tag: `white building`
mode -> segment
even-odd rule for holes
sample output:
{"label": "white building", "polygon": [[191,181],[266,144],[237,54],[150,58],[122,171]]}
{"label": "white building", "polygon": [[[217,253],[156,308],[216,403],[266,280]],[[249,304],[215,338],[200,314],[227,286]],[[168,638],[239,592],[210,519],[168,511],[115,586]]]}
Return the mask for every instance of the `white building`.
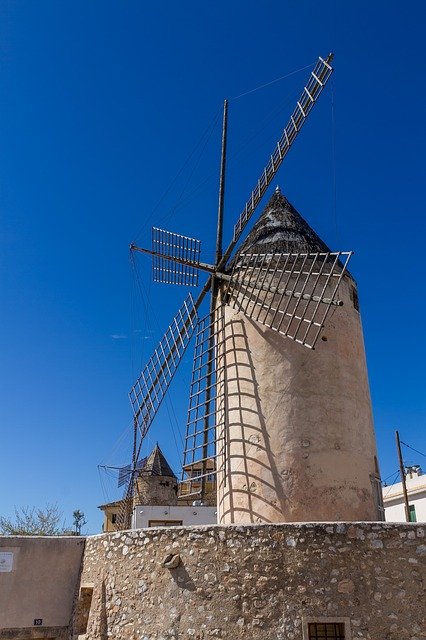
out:
{"label": "white building", "polygon": [[[206,491],[208,500],[204,503],[187,495],[192,490],[201,488],[201,482],[198,482],[200,471],[196,465],[190,465],[186,470],[187,480],[181,484],[181,494],[178,499],[178,482],[176,477],[160,448],[157,444],[149,455],[140,466],[137,477],[134,483],[133,507],[130,521],[125,520],[126,503],[124,499],[99,506],[104,513],[103,532],[111,532],[126,528],[136,529],[149,527],[205,525],[217,523],[216,490],[215,475],[208,475],[206,479]],[[130,472],[130,465],[122,468],[122,476],[128,480]],[[213,464],[207,468],[213,470]]]}
{"label": "white building", "polygon": [[[419,466],[414,466],[405,468],[406,474],[406,482],[411,522],[426,522],[426,477]],[[385,518],[387,522],[406,522],[405,516],[404,501],[402,482],[391,485],[383,487],[383,499],[385,510]]]}
{"label": "white building", "polygon": [[132,528],[137,529],[142,528],[164,526],[186,526],[212,524],[217,524],[217,508],[215,507],[194,504],[193,506],[167,505],[137,505],[134,510],[133,515]]}

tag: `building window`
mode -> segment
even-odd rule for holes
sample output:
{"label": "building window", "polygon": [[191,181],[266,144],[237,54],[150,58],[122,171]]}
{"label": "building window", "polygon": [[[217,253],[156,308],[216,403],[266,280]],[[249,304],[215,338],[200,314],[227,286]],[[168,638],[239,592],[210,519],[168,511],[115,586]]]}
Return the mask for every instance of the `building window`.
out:
{"label": "building window", "polygon": [[112,515],[111,513],[111,522],[112,524],[116,524],[117,520],[117,513],[113,513]]}
{"label": "building window", "polygon": [[416,514],[415,505],[409,505],[409,522],[417,522]]}
{"label": "building window", "polygon": [[353,303],[354,308],[359,312],[359,300],[357,290],[356,288],[352,286],[350,289],[350,296]]}
{"label": "building window", "polygon": [[337,617],[331,618],[318,616],[314,617],[302,618],[302,628],[303,640],[351,640],[351,628],[350,619],[346,617]]}
{"label": "building window", "polygon": [[182,520],[178,521],[179,520],[149,520],[148,525],[148,527],[165,527],[178,526],[182,526],[183,523]]}
{"label": "building window", "polygon": [[338,622],[328,622],[326,623],[308,623],[308,640],[345,640],[345,627],[344,623]]}
{"label": "building window", "polygon": [[80,587],[79,598],[77,604],[76,626],[75,631],[78,635],[78,637],[82,637],[86,635],[87,630],[90,611],[92,602],[93,592],[93,585],[83,585]]}
{"label": "building window", "polygon": [[373,492],[378,516],[378,520],[385,521],[385,512],[383,500],[383,495],[381,481],[380,477],[378,473],[370,475],[370,479],[372,484]]}

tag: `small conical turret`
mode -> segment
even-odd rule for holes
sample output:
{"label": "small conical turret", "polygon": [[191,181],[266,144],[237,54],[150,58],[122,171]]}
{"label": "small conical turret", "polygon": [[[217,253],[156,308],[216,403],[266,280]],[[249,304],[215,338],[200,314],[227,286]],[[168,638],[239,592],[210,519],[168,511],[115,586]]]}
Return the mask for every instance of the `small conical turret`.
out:
{"label": "small conical turret", "polygon": [[175,505],[177,502],[177,480],[175,475],[157,443],[148,457],[143,467],[139,472],[136,483],[135,500],[135,504],[156,505]]}
{"label": "small conical turret", "polygon": [[157,443],[148,458],[140,473],[144,475],[160,476],[163,477],[176,478],[174,473]]}

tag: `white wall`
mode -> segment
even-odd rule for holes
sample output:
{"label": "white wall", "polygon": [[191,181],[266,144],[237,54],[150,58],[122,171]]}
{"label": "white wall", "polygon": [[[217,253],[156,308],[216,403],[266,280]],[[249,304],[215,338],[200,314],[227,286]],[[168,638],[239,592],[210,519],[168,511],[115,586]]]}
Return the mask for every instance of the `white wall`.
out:
{"label": "white wall", "polygon": [[[403,502],[393,503],[385,506],[385,518],[387,522],[405,522],[405,511]],[[409,497],[409,505],[415,505],[416,518],[417,522],[426,522],[426,493],[422,494],[424,495]]]}
{"label": "white wall", "polygon": [[[402,487],[402,483],[397,483],[383,488],[383,498],[385,509],[385,518],[387,522],[405,522],[405,517],[404,500]],[[411,476],[407,474],[406,482],[409,505],[414,505],[415,509],[417,522],[426,522],[426,475],[418,475]]]}
{"label": "white wall", "polygon": [[133,515],[133,528],[147,528],[150,521],[182,521],[182,526],[210,524],[217,524],[217,511],[216,507],[202,506],[160,506],[140,505],[135,508]]}

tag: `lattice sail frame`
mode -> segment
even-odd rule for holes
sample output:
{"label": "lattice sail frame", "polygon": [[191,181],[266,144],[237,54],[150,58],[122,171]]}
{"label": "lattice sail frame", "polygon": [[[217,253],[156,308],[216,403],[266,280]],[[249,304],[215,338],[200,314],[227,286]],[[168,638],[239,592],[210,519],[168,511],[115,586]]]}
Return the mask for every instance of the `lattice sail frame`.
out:
{"label": "lattice sail frame", "polygon": [[[329,79],[333,70],[331,66],[332,54],[325,60],[320,58],[314,68],[285,129],[234,227],[233,240],[217,266],[218,270],[223,270],[237,242],[307,118],[309,113]],[[154,255],[153,271],[154,281],[195,286],[198,282],[198,266],[202,268],[199,258],[199,241],[155,228],[153,232],[153,251],[145,251]],[[142,436],[146,433],[154,417],[181,358],[176,363],[171,359],[171,375],[168,374],[170,358],[167,354],[168,343],[165,343],[159,356],[155,353],[129,394],[133,408]],[[207,416],[200,416],[201,404],[196,400],[198,387],[194,387],[193,408],[197,417],[192,419],[193,431],[186,434],[188,439],[195,439],[190,449],[200,452],[200,445],[196,442],[200,432],[213,433],[211,409],[207,411]],[[216,448],[216,457],[219,444],[217,434],[225,432],[221,427],[221,421],[226,409],[226,398],[216,394],[214,401],[216,405],[216,414],[215,443],[213,436],[207,435],[207,443],[203,440],[201,451],[209,451],[210,441]],[[274,292],[272,302],[267,299],[268,291],[262,299],[261,313],[256,315],[259,322],[268,322],[268,311],[276,315],[276,311],[273,307],[275,295],[279,295],[279,291]],[[220,363],[215,374],[206,372],[200,375],[207,385],[208,376],[217,375],[223,369],[223,375],[226,376],[226,368]],[[304,324],[307,320],[306,310],[297,315],[297,308],[293,310],[293,320]],[[220,361],[224,356],[220,339],[216,344],[215,360]],[[318,336],[313,340],[300,340],[295,334],[295,340],[312,348]],[[290,297],[294,300],[299,295],[303,301],[306,292],[292,291]],[[325,299],[318,303],[327,307],[322,323],[334,301],[328,305]],[[208,456],[203,454],[200,462],[202,466],[208,460]],[[235,279],[227,295],[231,301]],[[311,324],[316,327],[317,318],[314,313]],[[272,328],[283,333],[281,329],[282,321],[278,327],[272,325]],[[201,421],[206,428],[201,431],[197,426]],[[189,342],[184,330],[183,335],[185,343]],[[207,289],[205,287],[201,293],[200,302]],[[237,296],[235,304],[240,305],[241,299]],[[213,334],[219,337],[219,332],[215,327]],[[220,378],[220,386],[224,387],[224,378]],[[197,243],[188,247],[187,240]],[[174,339],[178,343],[179,334],[175,334]],[[308,303],[312,305],[315,301],[313,297]],[[198,384],[197,380],[193,377],[193,383]],[[248,314],[255,309],[257,302]],[[317,325],[318,333],[322,328]],[[253,301],[249,301],[249,305],[253,305]],[[156,232],[159,236],[154,238]]]}
{"label": "lattice sail frame", "polygon": [[226,302],[234,309],[242,312],[250,318],[282,334],[307,348],[314,349],[331,307],[339,306],[343,303],[335,297],[350,258],[353,252],[325,252],[323,253],[305,253],[241,254],[235,262],[226,294]]}
{"label": "lattice sail frame", "polygon": [[[198,240],[154,227],[152,229],[152,246],[153,258],[152,267],[153,281],[163,283],[198,287],[198,268],[200,258],[201,242]],[[183,260],[192,264],[187,264],[176,262],[174,259]]]}
{"label": "lattice sail frame", "polygon": [[146,434],[168,389],[171,381],[190,341],[198,320],[197,311],[192,296],[188,295],[136,382],[129,393],[129,397],[142,439]]}
{"label": "lattice sail frame", "polygon": [[117,485],[118,488],[127,484],[132,480],[135,471],[137,472],[141,470],[145,465],[147,460],[147,456],[137,461],[134,470],[132,464],[125,465],[119,469]]}
{"label": "lattice sail frame", "polygon": [[213,484],[218,470],[216,461],[223,456],[224,450],[225,402],[226,404],[225,389],[223,383],[225,372],[224,325],[224,310],[222,306],[216,309],[214,321],[209,314],[200,321],[197,328],[185,440],[181,481],[179,488],[179,497],[201,497],[203,485],[205,493]]}
{"label": "lattice sail frame", "polygon": [[303,91],[276,147],[249,198],[234,227],[234,244],[239,239],[247,223],[277,172],[283,160],[306,120],[309,113],[325,86],[333,71],[332,66],[320,56],[314,69],[310,74],[308,82]]}

